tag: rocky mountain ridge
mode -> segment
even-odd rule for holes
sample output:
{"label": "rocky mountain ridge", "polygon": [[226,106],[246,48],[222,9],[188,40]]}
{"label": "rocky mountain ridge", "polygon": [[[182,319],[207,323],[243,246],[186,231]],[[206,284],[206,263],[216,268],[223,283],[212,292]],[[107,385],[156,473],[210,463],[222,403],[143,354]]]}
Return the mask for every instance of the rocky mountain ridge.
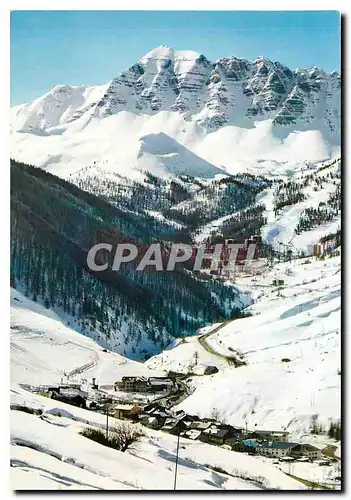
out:
{"label": "rocky mountain ridge", "polygon": [[328,73],[317,67],[292,70],[279,62],[274,62],[264,57],[259,57],[253,62],[234,56],[221,58],[214,62],[209,61],[204,55],[189,51],[177,51],[165,46],[160,46],[147,54],[136,63],[105,85],[93,87],[72,87],[58,85],[50,92],[29,103],[13,108],[14,117],[12,121],[15,129],[28,132],[42,131],[77,120],[83,116],[101,118],[124,111],[150,115],[163,111],[179,112],[187,121],[195,122],[208,133],[228,124],[250,129],[254,127],[253,122],[270,119],[284,137],[284,128],[293,126],[296,131],[318,128],[323,123],[331,135],[338,141],[340,134],[340,75],[336,72]]}

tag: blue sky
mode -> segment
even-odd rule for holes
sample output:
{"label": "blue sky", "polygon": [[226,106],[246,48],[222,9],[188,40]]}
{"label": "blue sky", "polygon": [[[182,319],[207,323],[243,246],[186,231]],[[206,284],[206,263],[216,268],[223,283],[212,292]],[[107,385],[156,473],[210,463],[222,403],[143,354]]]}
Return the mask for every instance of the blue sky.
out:
{"label": "blue sky", "polygon": [[216,12],[150,11],[12,11],[11,16],[11,105],[26,102],[48,91],[57,84],[81,85],[105,83],[133,64],[154,47],[164,44],[179,50],[191,49],[204,54],[211,60],[226,56],[234,55],[252,60],[261,55],[277,60],[293,69],[300,67],[319,66],[328,71],[340,70],[340,17],[337,11],[256,12],[244,11]]}

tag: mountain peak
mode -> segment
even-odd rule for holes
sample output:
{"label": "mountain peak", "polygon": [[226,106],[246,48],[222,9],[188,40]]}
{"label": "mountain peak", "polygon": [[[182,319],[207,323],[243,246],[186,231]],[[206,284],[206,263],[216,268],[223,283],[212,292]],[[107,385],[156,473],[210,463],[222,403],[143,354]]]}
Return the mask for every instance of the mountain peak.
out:
{"label": "mountain peak", "polygon": [[151,59],[153,60],[174,59],[179,60],[194,61],[198,59],[201,55],[201,54],[195,51],[189,50],[182,50],[176,51],[172,48],[165,45],[161,45],[153,49],[143,56],[140,60],[141,63],[145,62]]}
{"label": "mountain peak", "polygon": [[[191,50],[177,50],[161,44],[147,53],[136,63],[105,85],[94,87],[77,87],[57,86],[47,95],[12,111],[12,129],[24,132],[49,131],[56,126],[60,126],[60,133],[73,122],[85,117],[76,125],[86,124],[92,118],[101,119],[125,112],[147,117],[163,112],[177,113],[177,119],[193,126],[199,134],[207,134],[227,126],[236,127],[243,131],[259,130],[271,130],[274,137],[288,137],[291,132],[308,132],[319,131],[328,150],[340,144],[340,77],[337,73],[330,74],[316,67],[292,70],[280,63],[261,56],[252,62],[235,56],[222,58],[213,63],[203,55]],[[268,125],[260,128],[260,122],[264,122]],[[167,115],[160,115],[160,121]]]}
{"label": "mountain peak", "polygon": [[146,61],[150,59],[165,59],[172,58],[174,54],[174,49],[169,47],[165,45],[161,45],[153,49],[143,56],[140,60],[140,62]]}

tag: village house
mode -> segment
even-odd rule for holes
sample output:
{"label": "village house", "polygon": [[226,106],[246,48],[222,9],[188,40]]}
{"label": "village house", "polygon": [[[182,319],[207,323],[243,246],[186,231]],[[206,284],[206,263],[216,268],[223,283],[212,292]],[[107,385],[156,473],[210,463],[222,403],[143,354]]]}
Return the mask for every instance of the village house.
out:
{"label": "village house", "polygon": [[149,390],[153,392],[164,391],[170,391],[174,385],[173,381],[168,377],[150,377],[148,380],[149,386]]}
{"label": "village house", "polygon": [[148,413],[149,415],[150,416],[155,417],[160,420],[161,419],[166,419],[172,416],[171,412],[164,410],[154,409]]}
{"label": "village house", "polygon": [[99,394],[97,400],[100,406],[106,405],[112,403],[113,403],[113,398],[110,396],[105,395],[103,394]]}
{"label": "village house", "polygon": [[55,389],[48,392],[49,398],[65,403],[82,408],[86,408],[86,399],[83,395],[80,390],[68,388],[61,388],[59,387]]}
{"label": "village house", "polygon": [[156,402],[152,402],[147,404],[143,407],[143,412],[146,413],[151,413],[156,410],[161,411],[167,411],[165,407],[165,406],[162,405]]}
{"label": "village house", "polygon": [[235,442],[232,448],[233,450],[239,452],[245,452],[251,454],[257,454],[269,457],[280,459],[288,458],[292,460],[304,457],[309,460],[319,460],[322,456],[322,452],[314,446],[307,444],[302,444],[274,441],[262,441],[258,439],[246,439]]}
{"label": "village house", "polygon": [[239,442],[240,442],[240,436],[227,436],[225,440],[225,444],[229,446],[230,446],[231,449],[233,449],[235,444]]}
{"label": "village house", "polygon": [[200,421],[194,420],[189,420],[187,419],[183,421],[184,425],[187,429],[198,430],[201,432],[209,428],[213,423],[213,422],[208,421],[204,421],[198,420]]}
{"label": "village house", "polygon": [[164,424],[161,428],[162,431],[167,432],[171,434],[177,434],[179,429],[179,421],[175,418],[174,418],[170,417],[172,418],[167,418]]}
{"label": "village house", "polygon": [[160,429],[164,423],[165,420],[160,419],[155,416],[150,416],[146,414],[139,416],[139,422],[146,427],[156,430]]}
{"label": "village house", "polygon": [[198,421],[199,419],[199,417],[195,415],[191,415],[187,414],[182,410],[178,410],[178,411],[173,412],[176,418],[185,421]]}
{"label": "village house", "polygon": [[244,435],[244,429],[236,427],[233,426],[225,423],[221,423],[217,422],[215,425],[223,429],[226,429],[228,432],[226,436],[226,441],[230,439],[234,439],[234,437],[237,441],[239,438],[243,439],[247,436]]}
{"label": "village house", "polygon": [[280,458],[285,456],[289,456],[291,454],[291,450],[296,446],[296,443],[280,442],[262,442],[257,448],[257,452],[261,455],[276,458]]}
{"label": "village house", "polygon": [[180,435],[185,438],[193,440],[197,440],[200,436],[202,432],[201,430],[190,429],[190,430],[183,431]]}
{"label": "village house", "polygon": [[277,441],[286,442],[288,438],[289,434],[290,433],[286,431],[282,431],[260,430],[256,430],[252,432],[250,432],[248,437],[251,438],[256,439],[260,439],[264,441]]}
{"label": "village house", "polygon": [[228,429],[223,428],[212,425],[212,426],[204,430],[201,435],[200,440],[204,442],[217,444],[218,445],[223,445],[225,441],[225,439],[228,433]]}
{"label": "village house", "polygon": [[174,415],[174,412],[162,405],[156,402],[154,403],[150,403],[144,406],[143,409],[143,413],[146,414],[155,416],[156,415],[165,415],[166,417],[170,417]]}
{"label": "village house", "polygon": [[144,411],[139,417],[139,421],[144,425],[151,428],[156,429],[160,429],[165,423],[167,419],[171,417],[171,413],[166,410],[159,409],[155,408],[150,410],[147,412]]}
{"label": "village house", "polygon": [[114,386],[114,390],[117,391],[117,390],[125,392],[149,392],[149,385],[148,381],[145,377],[129,376],[124,376],[120,382],[115,382]]}
{"label": "village house", "polygon": [[139,415],[141,411],[141,408],[137,406],[130,404],[114,404],[116,405],[111,405],[109,409],[109,413],[110,415],[115,417],[115,418],[123,420],[128,419],[133,420],[137,420]]}
{"label": "village house", "polygon": [[326,242],[318,242],[314,244],[310,245],[307,245],[307,249],[308,255],[314,256],[319,258],[327,255],[330,254],[336,249],[337,245],[337,241],[334,237],[333,239],[325,241]]}
{"label": "village house", "polygon": [[284,280],[280,279],[273,279],[272,284],[272,286],[283,286],[284,284]]}
{"label": "village house", "polygon": [[115,382],[114,387],[115,391],[119,390],[125,392],[138,392],[142,393],[149,392],[153,392],[170,391],[174,385],[173,381],[168,377],[151,377],[147,379],[141,376],[124,376],[121,381]]}
{"label": "village house", "polygon": [[239,452],[245,452],[251,454],[256,454],[257,450],[260,445],[260,443],[255,439],[245,439],[236,442],[233,447],[233,450]]}
{"label": "village house", "polygon": [[236,442],[241,441],[247,437],[243,431],[242,429],[238,429],[234,427],[230,428],[225,440],[225,444],[229,445],[232,448]]}
{"label": "village house", "polygon": [[295,444],[295,445],[291,450],[291,456],[296,458],[305,457],[309,458],[314,460],[322,458],[322,451],[317,448],[309,444]]}
{"label": "village house", "polygon": [[209,365],[204,368],[204,375],[212,375],[218,373],[219,370],[218,367],[217,367],[213,365]]}
{"label": "village house", "polygon": [[164,425],[161,428],[162,431],[168,432],[172,434],[178,434],[178,432],[188,430],[184,422],[189,416],[183,412],[178,412],[178,415],[167,418]]}

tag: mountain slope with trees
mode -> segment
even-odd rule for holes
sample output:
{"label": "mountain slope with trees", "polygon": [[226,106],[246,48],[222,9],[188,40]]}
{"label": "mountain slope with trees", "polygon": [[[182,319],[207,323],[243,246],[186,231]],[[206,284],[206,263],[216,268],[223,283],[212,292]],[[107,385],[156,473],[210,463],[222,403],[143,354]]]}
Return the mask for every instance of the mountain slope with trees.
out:
{"label": "mountain slope with trees", "polygon": [[[196,274],[180,266],[173,272],[156,272],[146,268],[144,272],[135,271],[136,264],[123,265],[118,273],[109,269],[98,273],[91,271],[86,264],[87,251],[97,242],[107,242],[114,245],[124,242],[134,242],[143,250],[150,242],[160,242],[166,250],[174,236],[174,230],[163,234],[162,229],[170,229],[168,225],[144,214],[137,214],[125,211],[47,172],[27,165],[11,162],[11,284],[22,289],[28,297],[43,302],[46,307],[60,310],[79,330],[115,350],[131,357],[146,357],[164,348],[174,337],[192,334],[199,327],[234,315],[243,306],[238,292],[233,286],[223,286],[219,278],[204,274]],[[220,304],[226,304],[225,311]]]}

